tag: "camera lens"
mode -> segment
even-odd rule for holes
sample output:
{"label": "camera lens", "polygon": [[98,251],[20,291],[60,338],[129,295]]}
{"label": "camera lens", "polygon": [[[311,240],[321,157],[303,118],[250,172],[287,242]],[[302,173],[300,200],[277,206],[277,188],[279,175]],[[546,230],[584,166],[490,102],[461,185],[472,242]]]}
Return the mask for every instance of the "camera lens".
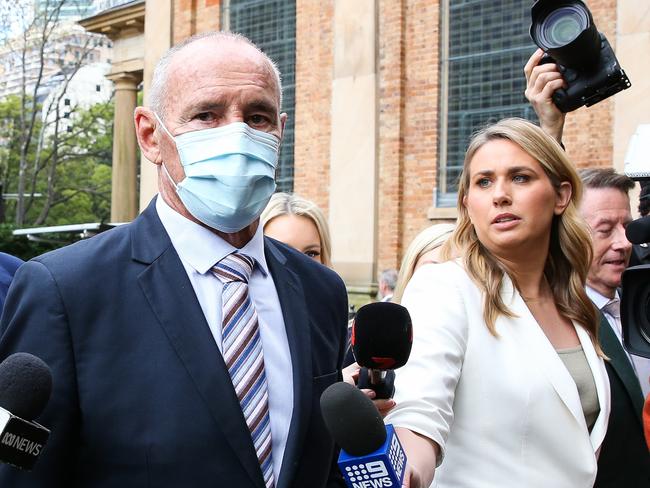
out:
{"label": "camera lens", "polygon": [[541,36],[545,44],[550,48],[555,48],[565,46],[577,38],[583,30],[587,28],[589,24],[589,20],[583,9],[575,6],[566,6],[558,9],[550,13],[542,23]]}
{"label": "camera lens", "polygon": [[603,34],[598,32],[589,9],[583,0],[535,0],[531,8],[531,18],[530,35],[536,45],[547,54],[540,63],[551,62],[557,64],[567,85],[553,92],[553,103],[563,112],[569,112],[584,105],[590,106],[630,86],[629,80],[620,66],[611,46]]}

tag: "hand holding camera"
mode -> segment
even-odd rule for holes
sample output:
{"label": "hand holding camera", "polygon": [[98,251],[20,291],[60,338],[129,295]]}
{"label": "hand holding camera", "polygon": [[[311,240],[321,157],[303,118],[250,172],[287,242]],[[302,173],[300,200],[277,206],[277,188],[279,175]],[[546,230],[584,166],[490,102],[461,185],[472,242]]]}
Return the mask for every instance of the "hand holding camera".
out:
{"label": "hand holding camera", "polygon": [[557,108],[552,98],[554,91],[567,86],[556,64],[550,63],[539,64],[544,55],[543,49],[538,49],[532,55],[524,68],[527,84],[525,95],[539,118],[541,128],[548,134],[561,143],[565,119],[565,114]]}
{"label": "hand holding camera", "polygon": [[[604,35],[597,30],[591,13],[582,0],[537,0],[531,10],[532,23],[530,29],[531,38],[546,54],[535,61],[526,73],[529,82],[526,95],[542,119],[546,116],[555,121],[555,125],[559,124],[558,115],[548,111],[544,104],[540,105],[541,113],[537,110],[538,98],[543,94],[548,94],[549,85],[544,92],[544,87],[551,82],[557,81],[556,74],[560,74],[564,82],[562,86],[557,86],[560,82],[552,84],[554,88],[552,99],[555,106],[563,113],[570,112],[584,105],[590,106],[632,86],[629,79],[619,64],[612,48]],[[547,63],[552,63],[553,68],[544,68]],[[529,63],[539,55],[535,53]]]}

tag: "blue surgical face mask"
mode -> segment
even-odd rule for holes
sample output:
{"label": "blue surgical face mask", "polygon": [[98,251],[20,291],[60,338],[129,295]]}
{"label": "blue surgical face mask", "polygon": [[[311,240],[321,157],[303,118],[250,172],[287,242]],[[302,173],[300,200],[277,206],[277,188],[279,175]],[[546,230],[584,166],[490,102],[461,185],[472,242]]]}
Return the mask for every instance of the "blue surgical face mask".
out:
{"label": "blue surgical face mask", "polygon": [[156,118],[175,144],[185,173],[185,178],[179,183],[174,182],[163,163],[163,169],[183,204],[194,217],[208,226],[226,233],[238,232],[253,223],[261,214],[276,188],[275,171],[278,162],[279,138],[271,134],[253,129],[246,124],[239,122],[220,127],[194,131],[175,136],[170,133],[156,113]]}

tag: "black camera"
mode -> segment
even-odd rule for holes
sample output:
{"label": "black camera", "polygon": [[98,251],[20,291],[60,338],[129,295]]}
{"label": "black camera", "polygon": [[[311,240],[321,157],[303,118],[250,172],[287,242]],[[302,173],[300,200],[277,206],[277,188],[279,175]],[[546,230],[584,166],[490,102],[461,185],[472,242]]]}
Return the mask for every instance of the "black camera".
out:
{"label": "black camera", "polygon": [[626,350],[633,354],[650,359],[650,279],[650,265],[641,265],[628,268],[624,271],[622,281],[621,320],[623,332],[623,343]]}
{"label": "black camera", "polygon": [[532,22],[529,33],[535,44],[544,50],[546,54],[539,63],[556,63],[568,87],[556,90],[552,97],[555,104],[562,112],[570,112],[584,105],[591,106],[631,86],[629,79],[619,64],[611,46],[603,34],[599,33],[593,21],[592,14],[581,0],[537,0],[533,5],[531,11]]}
{"label": "black camera", "polygon": [[[631,266],[624,271],[622,278],[621,320],[623,332],[623,341],[626,351],[643,357],[650,358],[650,264]],[[650,243],[650,216],[634,220],[626,227],[626,237],[633,244]]]}
{"label": "black camera", "polygon": [[[623,331],[623,345],[629,352],[643,357],[650,358],[650,263],[648,265],[650,236],[650,216],[645,216],[630,222],[626,228],[626,239],[634,245],[629,268],[623,273],[622,280],[621,322]],[[650,148],[650,124],[640,124],[630,141],[625,159],[625,173],[629,178],[642,183],[642,193],[641,198],[647,198],[650,193],[644,186],[650,182],[650,166],[648,162],[648,152]]]}

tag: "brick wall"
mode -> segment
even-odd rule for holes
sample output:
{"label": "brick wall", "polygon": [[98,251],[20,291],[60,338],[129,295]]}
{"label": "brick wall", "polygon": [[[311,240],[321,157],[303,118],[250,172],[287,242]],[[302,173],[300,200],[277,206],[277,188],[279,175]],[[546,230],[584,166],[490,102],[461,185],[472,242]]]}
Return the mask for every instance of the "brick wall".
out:
{"label": "brick wall", "polygon": [[385,1],[379,1],[378,42],[378,95],[379,99],[378,176],[378,271],[394,266],[400,257],[403,228],[403,215],[404,203],[401,197],[404,191],[404,164],[406,55],[406,45],[405,41],[407,25],[405,0]]}
{"label": "brick wall", "polygon": [[[610,98],[591,107],[583,107],[572,113],[568,114],[563,141],[571,160],[579,167],[611,167],[613,160],[613,151],[614,129],[613,121],[614,109],[613,98]],[[616,32],[616,0],[591,0],[587,2],[593,15],[595,24],[600,32],[604,33],[611,45],[615,50]]]}
{"label": "brick wall", "polygon": [[329,168],[331,128],[331,95],[333,64],[333,26],[334,4],[332,0],[315,1],[311,0],[296,0],[296,86],[294,168],[294,192],[317,203],[327,214],[329,203]]}
{"label": "brick wall", "polygon": [[220,25],[220,12],[221,0],[172,0],[173,6],[172,36],[174,45],[175,44],[190,36],[195,34],[219,29]]}
{"label": "brick wall", "polygon": [[[427,209],[431,206],[436,172],[438,144],[439,18],[439,6],[437,1],[425,0],[403,0],[398,10],[396,2],[385,0],[380,2],[381,11],[380,22],[379,65],[380,106],[387,108],[379,113],[380,146],[379,151],[379,203],[380,207],[378,237],[378,270],[393,267],[398,268],[405,247],[421,229],[430,224],[426,217]],[[400,136],[395,140],[395,124],[399,120]],[[398,75],[402,87],[396,86]],[[399,102],[394,98],[399,89]],[[394,146],[398,140],[400,147],[396,150]],[[394,159],[393,154],[398,154],[399,162]]]}

